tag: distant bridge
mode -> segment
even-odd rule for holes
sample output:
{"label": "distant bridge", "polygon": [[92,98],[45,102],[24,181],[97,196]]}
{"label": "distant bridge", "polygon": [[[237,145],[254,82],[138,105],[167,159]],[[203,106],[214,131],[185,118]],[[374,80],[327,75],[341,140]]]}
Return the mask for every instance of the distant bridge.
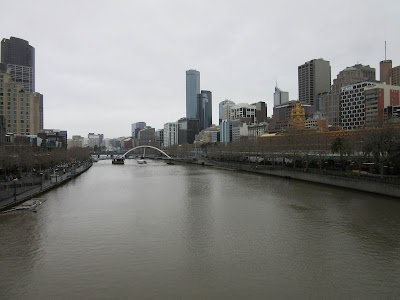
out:
{"label": "distant bridge", "polygon": [[156,147],[147,145],[142,145],[144,146],[138,146],[131,149],[126,152],[122,155],[119,157],[123,158],[132,151],[136,150],[137,149],[144,148],[144,156],[145,154],[145,149],[148,148],[156,150],[164,155],[168,158],[171,159],[171,155],[170,157],[167,153],[160,149]]}

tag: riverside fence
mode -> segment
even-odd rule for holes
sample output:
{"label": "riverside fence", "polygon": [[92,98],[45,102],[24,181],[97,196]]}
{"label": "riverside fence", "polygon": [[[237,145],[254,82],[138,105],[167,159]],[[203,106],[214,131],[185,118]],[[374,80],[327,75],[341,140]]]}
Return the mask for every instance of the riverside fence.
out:
{"label": "riverside fence", "polygon": [[29,191],[35,192],[38,190],[46,189],[51,186],[56,185],[82,172],[86,169],[92,165],[92,161],[88,162],[83,162],[78,165],[75,165],[63,168],[64,167],[59,168],[57,171],[53,170],[49,171],[49,170],[42,172],[32,173],[27,176],[18,179],[14,179],[9,181],[4,181],[0,182],[0,201],[11,198],[12,197],[16,198],[22,194],[29,194]]}

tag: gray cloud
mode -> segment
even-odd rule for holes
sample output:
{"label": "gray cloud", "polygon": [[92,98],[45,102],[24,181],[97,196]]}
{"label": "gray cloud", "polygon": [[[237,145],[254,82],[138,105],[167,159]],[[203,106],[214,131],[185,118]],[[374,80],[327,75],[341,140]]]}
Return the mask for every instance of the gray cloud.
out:
{"label": "gray cloud", "polygon": [[0,24],[2,37],[16,36],[28,40],[36,49],[36,89],[45,95],[45,127],[67,129],[69,133],[85,135],[89,132],[100,132],[109,137],[129,135],[131,122],[145,121],[153,127],[161,128],[165,122],[176,120],[185,115],[185,71],[193,67],[201,72],[201,88],[211,90],[213,94],[213,122],[218,121],[218,102],[228,98],[238,102],[266,101],[272,114],[272,96],[276,80],[281,88],[290,92],[290,99],[297,99],[297,66],[311,59],[323,57],[331,62],[333,80],[341,69],[359,62],[378,68],[380,60],[384,59],[384,41],[388,40],[388,58],[393,60],[394,65],[400,65],[397,13],[400,9],[399,1],[338,1],[328,3],[321,1],[282,1],[275,3],[268,1],[160,1],[10,1],[1,6],[8,12],[1,15]]}

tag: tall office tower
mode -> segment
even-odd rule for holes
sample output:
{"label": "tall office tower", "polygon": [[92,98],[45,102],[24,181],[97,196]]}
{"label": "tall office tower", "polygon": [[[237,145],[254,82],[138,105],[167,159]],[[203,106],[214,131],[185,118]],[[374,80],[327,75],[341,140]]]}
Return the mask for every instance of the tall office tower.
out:
{"label": "tall office tower", "polygon": [[140,146],[145,145],[150,145],[154,143],[155,141],[156,136],[155,135],[155,128],[151,128],[146,127],[146,128],[140,130],[138,134],[138,142]]}
{"label": "tall office tower", "polygon": [[179,144],[183,144],[187,143],[189,144],[193,144],[195,140],[195,136],[201,131],[200,128],[200,120],[198,119],[192,119],[182,118],[178,120],[178,142]]}
{"label": "tall office tower", "polygon": [[198,94],[198,104],[197,108],[198,116],[197,118],[200,120],[200,131],[202,130],[210,127],[212,123],[212,93],[209,91],[202,90],[200,94]]}
{"label": "tall office tower", "polygon": [[164,124],[164,147],[169,147],[175,144],[178,144],[178,129],[179,127],[178,122],[169,122]]}
{"label": "tall office tower", "polygon": [[331,87],[331,69],[329,61],[326,61],[320,58],[321,59],[314,59],[303,64],[298,67],[298,80],[299,102],[307,104],[314,105],[318,96],[323,93],[329,92]]}
{"label": "tall office tower", "polygon": [[132,134],[132,138],[137,139],[139,131],[146,127],[146,122],[136,122],[131,125],[132,131],[131,129]]}
{"label": "tall office tower", "polygon": [[198,116],[198,110],[197,112],[198,104],[198,100],[197,102],[198,96],[196,95],[200,94],[200,72],[199,72],[195,70],[190,70],[186,71],[186,118],[190,119],[193,118],[197,118]]}
{"label": "tall office tower", "polygon": [[275,88],[274,97],[274,106],[280,105],[289,101],[289,92],[285,92],[281,90],[276,86]]}
{"label": "tall office tower", "polygon": [[364,77],[365,77],[367,81],[376,81],[376,75],[375,68],[371,68],[369,65],[355,64],[353,67],[361,71]]}
{"label": "tall office tower", "polygon": [[38,99],[39,103],[39,118],[40,116],[39,124],[39,128],[41,131],[44,127],[44,121],[43,117],[44,115],[43,110],[44,112],[43,105],[43,95],[40,93],[36,92],[32,94]]}
{"label": "tall office tower", "polygon": [[1,43],[1,63],[5,64],[7,69],[7,73],[9,73],[14,81],[22,84],[25,91],[31,92],[35,92],[35,48],[29,45],[29,42],[15,37],[10,37],[10,39],[3,39]]}
{"label": "tall office tower", "polygon": [[234,105],[235,103],[232,101],[227,99],[222,101],[219,104],[219,123],[220,125],[223,119],[223,106],[226,104],[230,104]]}
{"label": "tall office tower", "polygon": [[370,82],[367,81],[363,82],[359,82],[355,84],[342,87],[341,97],[340,104],[340,123],[341,129],[347,130],[351,130],[358,129],[365,127],[366,121],[366,106],[365,91],[367,87],[374,86],[376,85],[376,82]]}
{"label": "tall office tower", "polygon": [[157,147],[161,148],[162,150],[164,147],[164,129],[160,129],[156,130],[156,139]]}
{"label": "tall office tower", "polygon": [[380,80],[381,82],[385,82],[387,84],[391,84],[390,75],[392,67],[392,61],[390,60],[385,60],[380,62]]}
{"label": "tall office tower", "polygon": [[365,126],[368,128],[380,127],[391,118],[386,114],[389,112],[394,110],[400,109],[400,87],[398,86],[383,84],[378,84],[369,87],[365,87],[364,91],[365,99]]}
{"label": "tall office tower", "polygon": [[391,68],[390,73],[391,85],[393,85],[400,86],[400,66],[396,66],[398,67]]}
{"label": "tall office tower", "polygon": [[222,121],[226,120],[227,121],[232,120],[231,108],[235,106],[235,103],[227,103],[223,105],[222,110]]}
{"label": "tall office tower", "polygon": [[265,102],[260,101],[260,102],[255,103],[251,104],[256,106],[255,121],[253,122],[259,123],[266,122],[267,120],[267,106]]}
{"label": "tall office tower", "polygon": [[376,71],[372,68],[373,74],[368,66],[363,66],[358,64],[354,66],[349,67],[339,72],[336,79],[333,80],[332,88],[330,93],[326,93],[320,96],[321,100],[321,110],[323,114],[327,121],[328,125],[333,126],[340,126],[340,101],[341,97],[342,87],[353,84],[359,82],[366,81],[370,78],[375,77],[374,72]]}

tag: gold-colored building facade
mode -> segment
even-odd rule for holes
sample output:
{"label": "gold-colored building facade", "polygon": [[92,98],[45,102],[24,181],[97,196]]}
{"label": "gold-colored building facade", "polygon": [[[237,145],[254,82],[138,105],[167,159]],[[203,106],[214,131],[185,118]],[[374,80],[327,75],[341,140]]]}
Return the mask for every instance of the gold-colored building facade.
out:
{"label": "gold-colored building facade", "polygon": [[43,126],[43,111],[39,108],[43,107],[42,98],[41,98],[33,93],[26,92],[23,88],[21,84],[14,82],[9,74],[0,72],[0,115],[5,116],[5,124],[6,132],[23,135],[37,135]]}

